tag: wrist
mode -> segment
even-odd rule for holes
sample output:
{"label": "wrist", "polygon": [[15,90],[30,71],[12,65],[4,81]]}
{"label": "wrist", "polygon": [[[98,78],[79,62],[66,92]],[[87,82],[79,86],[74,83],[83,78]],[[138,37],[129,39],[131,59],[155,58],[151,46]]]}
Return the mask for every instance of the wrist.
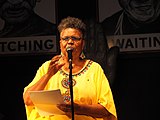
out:
{"label": "wrist", "polygon": [[44,78],[48,80],[52,77],[51,74],[47,73],[44,75]]}

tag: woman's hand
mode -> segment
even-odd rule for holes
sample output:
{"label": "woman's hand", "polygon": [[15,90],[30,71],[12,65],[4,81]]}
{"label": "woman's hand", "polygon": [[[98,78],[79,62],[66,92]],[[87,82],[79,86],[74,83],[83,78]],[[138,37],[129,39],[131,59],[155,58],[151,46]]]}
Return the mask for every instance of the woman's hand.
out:
{"label": "woman's hand", "polygon": [[[97,118],[103,118],[107,117],[108,118],[112,118],[109,120],[116,120],[116,118],[110,113],[108,113],[110,112],[101,105],[99,104],[86,105],[88,104],[82,104],[74,103],[74,114],[81,115],[92,116],[90,117]],[[71,117],[72,113],[71,108],[71,104],[58,104],[57,107],[61,110],[65,112],[68,117]],[[99,112],[100,111],[102,112]]]}
{"label": "woman's hand", "polygon": [[71,104],[58,104],[57,107],[64,112],[71,112]]}
{"label": "woman's hand", "polygon": [[72,117],[71,104],[67,104],[63,103],[65,104],[58,104],[57,107],[64,112],[65,112],[65,113],[70,119]]}
{"label": "woman's hand", "polygon": [[65,63],[63,59],[62,55],[58,55],[54,56],[51,60],[48,70],[47,74],[52,77],[53,75],[57,73],[57,72]]}
{"label": "woman's hand", "polygon": [[[72,113],[72,108],[70,107],[72,107],[70,103],[68,104],[64,104],[66,103],[62,104],[58,104],[57,107],[64,112],[65,112],[68,117],[71,117]],[[80,108],[79,104],[75,103],[74,104],[74,114],[77,113],[75,112],[81,110],[78,108]]]}

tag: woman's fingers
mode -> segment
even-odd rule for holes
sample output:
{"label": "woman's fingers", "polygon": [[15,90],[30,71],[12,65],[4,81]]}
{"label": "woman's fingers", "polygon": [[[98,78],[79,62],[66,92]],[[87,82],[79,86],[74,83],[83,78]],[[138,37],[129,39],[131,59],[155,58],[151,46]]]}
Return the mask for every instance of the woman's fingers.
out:
{"label": "woman's fingers", "polygon": [[65,112],[71,112],[71,105],[69,104],[58,104],[57,107],[61,110]]}
{"label": "woman's fingers", "polygon": [[49,64],[56,64],[54,63],[58,64],[57,63],[62,56],[60,55],[56,55],[58,56],[54,56],[51,60],[51,63]]}

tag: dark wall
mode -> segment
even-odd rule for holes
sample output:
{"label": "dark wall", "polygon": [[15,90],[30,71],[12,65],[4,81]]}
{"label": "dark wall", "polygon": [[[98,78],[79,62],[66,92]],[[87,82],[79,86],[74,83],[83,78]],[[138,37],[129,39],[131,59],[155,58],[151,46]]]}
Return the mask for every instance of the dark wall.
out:
{"label": "dark wall", "polygon": [[79,17],[80,18],[84,20],[92,18],[96,19],[96,14],[97,16],[98,12],[96,8],[98,4],[97,5],[97,0],[90,0],[82,1],[84,0],[80,1],[70,0],[69,1],[61,0],[57,0],[58,6],[58,10],[57,8],[58,13],[59,17],[58,15],[59,21],[63,18],[69,16]]}
{"label": "dark wall", "polygon": [[[158,80],[160,80],[159,68],[160,68],[160,53],[154,53],[146,54],[142,53],[140,54],[120,54],[118,57],[118,62],[117,75],[116,80],[112,88],[114,96],[118,114],[119,120],[149,120],[157,117],[158,116],[157,112],[159,103],[159,93]],[[39,66],[45,61],[53,57],[50,55],[33,55],[25,56],[0,56],[0,77],[1,81],[0,94],[1,98],[0,99],[1,106],[0,107],[0,112],[4,115],[0,115],[0,120],[25,120],[26,118],[25,110],[23,101],[22,96],[23,92],[23,88],[32,80]],[[57,3],[58,13],[58,21],[67,16],[73,16],[78,17],[84,19],[96,18],[96,0],[79,1],[57,0],[58,4]]]}
{"label": "dark wall", "polygon": [[41,64],[43,62],[48,59],[50,59],[50,56],[43,55],[45,56],[10,56],[0,57],[0,73],[1,79],[0,77],[1,82],[0,93],[1,98],[0,99],[1,106],[0,107],[0,113],[3,115],[0,115],[0,120],[25,120],[26,118],[25,110],[22,95],[23,97],[23,90],[26,85],[32,80],[34,75],[35,75],[36,71]]}
{"label": "dark wall", "polygon": [[160,65],[159,60],[160,62],[160,53],[139,53],[141,54],[135,53],[137,54],[129,54],[119,55],[118,59],[118,63],[116,81],[113,87],[115,102],[117,106],[117,109],[119,120],[145,120],[156,119],[158,118],[159,100],[160,96],[159,91],[159,84],[160,76],[159,71]]}

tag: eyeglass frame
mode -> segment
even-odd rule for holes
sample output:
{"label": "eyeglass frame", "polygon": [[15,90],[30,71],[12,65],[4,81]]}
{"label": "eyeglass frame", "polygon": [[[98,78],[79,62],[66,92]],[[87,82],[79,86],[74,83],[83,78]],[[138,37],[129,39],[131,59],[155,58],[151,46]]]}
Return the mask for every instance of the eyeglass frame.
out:
{"label": "eyeglass frame", "polygon": [[79,41],[83,38],[81,37],[71,36],[67,36],[63,38],[63,37],[60,38],[61,40],[68,41],[71,39],[74,41]]}

